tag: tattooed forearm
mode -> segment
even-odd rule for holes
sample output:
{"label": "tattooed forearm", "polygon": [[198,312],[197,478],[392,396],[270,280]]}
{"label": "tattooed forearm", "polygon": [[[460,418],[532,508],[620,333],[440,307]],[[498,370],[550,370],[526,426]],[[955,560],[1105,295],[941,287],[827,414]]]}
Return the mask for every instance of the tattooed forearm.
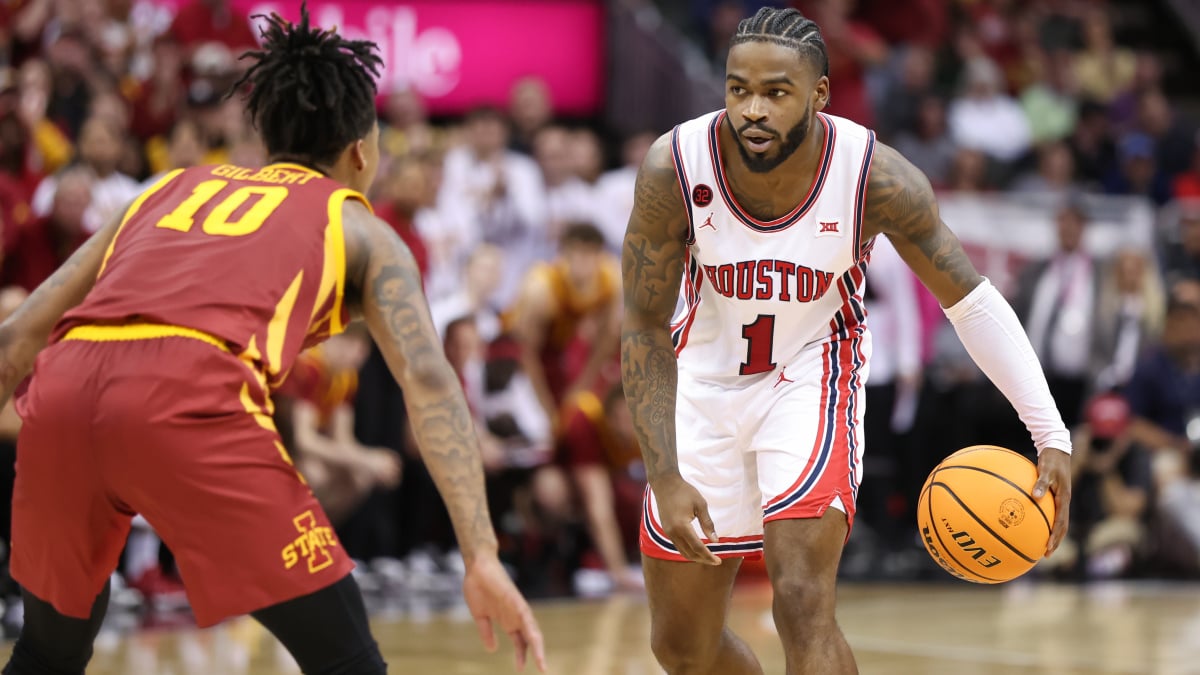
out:
{"label": "tattooed forearm", "polygon": [[669,330],[669,322],[676,303],[682,278],[688,222],[670,155],[669,143],[663,138],[653,146],[639,174],[635,195],[635,205],[626,236],[622,260],[625,314],[621,338],[622,381],[650,482],[678,474],[675,420],[677,384],[677,361]]}
{"label": "tattooed forearm", "polygon": [[886,235],[911,268],[944,306],[951,306],[981,282],[981,278],[952,231],[941,221],[935,196],[927,178],[919,170],[890,147],[878,143],[871,168],[864,217],[862,239],[865,243],[878,234]]}
{"label": "tattooed forearm", "polygon": [[626,331],[622,336],[622,379],[649,480],[653,483],[656,479],[678,473],[675,427],[675,411],[677,384],[677,362],[668,331],[651,329]]}
{"label": "tattooed forearm", "polygon": [[486,499],[484,476],[475,428],[457,376],[446,359],[430,319],[418,269],[409,252],[396,240],[382,236],[371,237],[370,248],[372,261],[366,266],[363,303],[365,316],[375,339],[403,390],[410,426],[425,463],[448,509],[462,553],[468,560],[480,553],[494,553],[497,545]]}

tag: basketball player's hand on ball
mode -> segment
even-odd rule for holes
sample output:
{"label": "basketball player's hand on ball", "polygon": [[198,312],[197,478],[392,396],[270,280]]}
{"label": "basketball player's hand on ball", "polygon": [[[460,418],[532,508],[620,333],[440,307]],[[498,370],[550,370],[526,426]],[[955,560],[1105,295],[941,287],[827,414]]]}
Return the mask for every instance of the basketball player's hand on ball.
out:
{"label": "basketball player's hand on ball", "polygon": [[498,623],[500,628],[509,636],[514,645],[517,670],[522,673],[527,660],[527,652],[531,652],[539,672],[545,672],[545,660],[542,634],[529,606],[512,582],[507,572],[494,555],[482,555],[468,564],[463,584],[465,600],[476,623],[486,649],[493,653],[497,647],[493,623]]}
{"label": "basketball player's hand on ball", "polygon": [[706,537],[713,542],[718,541],[714,525],[708,511],[706,502],[699,492],[680,477],[673,476],[669,479],[656,482],[652,487],[659,511],[660,520],[665,532],[682,555],[692,562],[710,565],[721,565],[720,559],[709,550],[697,535],[692,525],[692,521],[697,519]]}
{"label": "basketball player's hand on ball", "polygon": [[1034,487],[1033,496],[1040,499],[1048,490],[1054,495],[1055,509],[1055,519],[1045,555],[1048,556],[1053,553],[1067,533],[1069,518],[1069,507],[1071,496],[1071,454],[1052,448],[1046,448],[1041,452],[1038,462],[1038,479]]}

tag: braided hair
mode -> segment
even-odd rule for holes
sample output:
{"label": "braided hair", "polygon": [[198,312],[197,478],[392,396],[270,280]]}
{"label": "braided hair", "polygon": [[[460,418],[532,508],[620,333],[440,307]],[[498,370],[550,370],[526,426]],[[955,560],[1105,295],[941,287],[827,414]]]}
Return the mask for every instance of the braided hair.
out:
{"label": "braided hair", "polygon": [[826,47],[819,28],[816,23],[795,9],[777,9],[763,6],[754,16],[741,20],[730,43],[731,47],[745,42],[758,41],[768,42],[792,48],[813,61],[820,75],[828,76],[828,57]]}
{"label": "braided hair", "polygon": [[301,5],[300,23],[292,24],[276,14],[254,17],[266,19],[266,27],[260,32],[264,42],[263,50],[246,52],[241,58],[250,58],[256,61],[233,87],[230,94],[248,83],[247,112],[263,137],[269,156],[311,164],[332,164],[349,144],[368,135],[376,122],[375,106],[376,80],[382,63],[376,43],[363,40],[347,40],[335,32],[311,26],[306,2]]}

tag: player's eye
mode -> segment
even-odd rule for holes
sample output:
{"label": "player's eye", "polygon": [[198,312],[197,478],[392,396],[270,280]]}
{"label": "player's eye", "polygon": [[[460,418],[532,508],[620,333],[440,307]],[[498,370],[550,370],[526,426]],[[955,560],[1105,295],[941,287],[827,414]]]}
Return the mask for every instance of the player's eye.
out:
{"label": "player's eye", "polygon": [[740,96],[746,93],[746,91],[743,87],[737,86],[733,86],[729,88],[729,93],[735,96]]}
{"label": "player's eye", "polygon": [[773,89],[768,92],[771,97],[779,97],[786,96],[787,92],[781,89]]}

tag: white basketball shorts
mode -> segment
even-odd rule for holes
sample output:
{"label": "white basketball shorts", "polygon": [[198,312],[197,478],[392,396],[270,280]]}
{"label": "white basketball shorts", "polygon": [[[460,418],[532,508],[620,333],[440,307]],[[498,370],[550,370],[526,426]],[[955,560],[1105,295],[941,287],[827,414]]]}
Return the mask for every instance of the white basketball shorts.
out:
{"label": "white basketball shorts", "polygon": [[[694,529],[712,552],[721,558],[762,558],[764,523],[778,519],[820,518],[830,506],[843,511],[852,527],[861,472],[865,396],[859,395],[866,383],[870,345],[869,332],[859,336],[817,344],[803,351],[800,358],[769,373],[739,379],[736,387],[690,378],[682,366],[679,373],[676,418],[678,463],[682,477],[705,497],[719,540],[710,542],[694,520]],[[652,489],[646,488],[640,537],[641,551],[649,557],[676,561],[685,560],[664,532]]]}

